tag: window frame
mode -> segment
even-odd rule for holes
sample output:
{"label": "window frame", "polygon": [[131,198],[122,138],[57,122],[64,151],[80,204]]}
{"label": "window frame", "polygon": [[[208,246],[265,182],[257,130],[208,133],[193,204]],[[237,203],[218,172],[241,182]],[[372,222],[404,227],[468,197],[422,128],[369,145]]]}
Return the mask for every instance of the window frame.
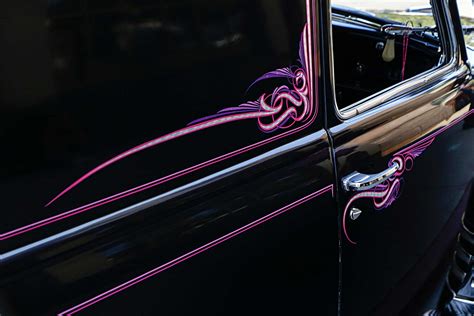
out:
{"label": "window frame", "polygon": [[453,23],[446,0],[432,1],[433,14],[439,31],[442,51],[440,60],[438,65],[415,76],[379,91],[361,100],[355,102],[341,109],[337,106],[336,93],[333,43],[332,20],[332,0],[328,0],[329,4],[328,9],[328,41],[327,46],[329,50],[328,55],[328,73],[331,97],[336,116],[342,121],[350,119],[369,110],[382,105],[397,98],[405,96],[414,91],[427,86],[453,72],[459,63],[459,53],[457,49],[458,45]]}

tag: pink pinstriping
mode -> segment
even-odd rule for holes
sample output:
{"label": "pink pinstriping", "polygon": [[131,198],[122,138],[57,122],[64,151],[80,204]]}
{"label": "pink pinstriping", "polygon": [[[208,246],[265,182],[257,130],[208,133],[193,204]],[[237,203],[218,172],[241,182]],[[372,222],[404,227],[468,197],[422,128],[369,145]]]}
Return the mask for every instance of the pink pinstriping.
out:
{"label": "pink pinstriping", "polygon": [[278,109],[274,108],[267,112],[260,112],[237,114],[218,118],[187,127],[178,130],[155,139],[144,143],[122,153],[110,159],[91,170],[79,178],[45,205],[48,206],[79,184],[94,174],[107,167],[127,157],[144,150],[174,139],[205,129],[234,121],[275,115]]}
{"label": "pink pinstriping", "polygon": [[[260,111],[248,113],[230,115],[208,120],[186,127],[149,141],[132,148],[110,159],[89,171],[63,190],[44,206],[48,206],[75,187],[93,175],[107,167],[125,158],[149,148],[154,147],[165,142],[208,128],[235,121],[254,118],[258,118],[261,126],[260,118],[265,117],[272,117],[282,109],[283,105],[280,101],[283,98],[288,98],[291,102],[295,101],[298,107],[299,101],[294,99],[290,94],[282,94],[276,98],[281,103],[275,107],[266,105],[264,101],[265,93],[260,99],[260,104],[264,111]],[[303,91],[306,86],[304,71],[298,68],[297,72],[296,83],[303,82]],[[291,114],[295,110],[290,108],[279,118],[278,122],[280,123],[287,119]],[[308,37],[307,25],[305,25],[303,32],[303,42],[305,53],[306,51]],[[306,96],[296,86],[296,92],[303,100],[304,105],[307,107]],[[263,126],[262,129],[267,130],[268,126]],[[303,119],[304,116],[296,119],[298,121]],[[275,129],[279,124],[273,124]],[[305,109],[304,114],[308,111]],[[305,66],[310,68],[310,65]]]}
{"label": "pink pinstriping", "polygon": [[[318,113],[318,106],[313,99],[313,95],[308,87],[313,81],[312,57],[310,53],[310,43],[312,43],[310,22],[308,22],[304,30],[303,35],[305,39],[303,42],[305,54],[305,62],[310,79],[304,83],[303,91],[308,93],[310,101],[310,105],[314,105],[315,109],[311,106],[307,107],[307,117],[311,117],[307,123],[293,130],[285,132],[267,139],[226,154],[155,180],[102,199],[93,202],[56,215],[18,228],[7,232],[0,235],[0,240],[5,240],[84,212],[112,202],[143,191],[216,163],[259,147],[271,142],[298,132],[306,128],[312,124],[316,118]],[[250,113],[233,115],[231,120],[227,116],[204,122],[184,128],[156,139],[135,147],[98,166],[83,176],[63,191],[46,205],[47,206],[85,179],[94,173],[117,161],[144,149],[158,145],[160,140],[182,131],[188,131],[178,135],[176,138],[196,131],[195,127],[204,125],[203,129],[209,127],[210,122],[215,126],[231,121],[245,119],[249,118],[253,115],[258,118],[266,116],[274,115],[273,111],[280,111],[281,107],[273,108],[267,105],[266,111],[270,112],[273,114],[262,112],[254,113]],[[301,74],[298,73],[297,80],[301,80]]]}
{"label": "pink pinstriping", "polygon": [[315,120],[313,119],[304,126],[293,131],[281,134],[271,139],[254,144],[235,151],[218,157],[208,161],[180,171],[159,179],[147,183],[139,186],[116,194],[111,196],[65,212],[28,225],[16,229],[0,235],[0,240],[4,240],[27,232],[55,222],[78,214],[89,210],[146,190],[174,179],[185,175],[213,164],[261,146],[267,143],[290,135],[310,125]]}
{"label": "pink pinstriping", "polygon": [[267,140],[256,143],[243,148],[223,155],[210,160],[169,175],[133,188],[85,205],[59,214],[31,224],[13,230],[0,235],[0,240],[5,240],[55,222],[81,213],[98,207],[129,196],[149,189],[203,168],[259,147],[268,143],[290,135],[303,129],[310,125],[314,120],[314,117],[311,121],[297,129],[280,134]]}
{"label": "pink pinstriping", "polygon": [[[347,212],[353,202],[361,198],[373,198],[374,206],[379,209],[387,207],[392,204],[396,198],[401,185],[399,177],[403,175],[405,171],[410,171],[413,166],[409,168],[406,166],[409,160],[412,164],[414,159],[421,155],[434,141],[436,137],[448,129],[457,124],[469,116],[474,113],[474,109],[467,112],[447,125],[432,134],[397,152],[390,161],[389,165],[394,162],[399,163],[400,168],[395,174],[393,178],[388,180],[388,185],[384,186],[385,190],[379,191],[375,190],[378,188],[382,187],[382,185],[377,186],[374,190],[358,193],[351,198],[347,204],[343,213],[343,221],[342,219],[343,232],[348,242],[352,244],[357,244],[349,236],[346,226]],[[376,198],[382,198],[382,201],[378,202],[377,203]]]}
{"label": "pink pinstriping", "polygon": [[[308,115],[310,104],[307,96],[308,92],[307,84],[304,72],[300,68],[296,72],[296,77],[293,84],[296,93],[299,98],[299,100],[289,93],[279,93],[280,88],[287,88],[286,85],[275,90],[274,94],[279,94],[273,101],[272,97],[272,104],[278,104],[279,111],[283,108],[283,104],[285,104],[287,108],[280,117],[269,124],[266,124],[262,122],[261,118],[258,118],[259,127],[264,131],[271,131],[278,127],[283,129],[291,127],[295,123],[304,120]],[[263,95],[260,99],[260,103],[263,109],[272,109],[272,107],[266,103],[266,95]],[[281,126],[280,125],[291,117],[293,122],[286,126]],[[300,107],[302,104],[304,109],[301,114],[298,117],[298,112],[295,106]],[[288,107],[288,101],[294,106]],[[303,36],[306,36],[306,28],[303,34]],[[301,83],[302,87],[298,87],[299,83]]]}
{"label": "pink pinstriping", "polygon": [[187,260],[220,244],[243,233],[268,221],[282,214],[327,192],[333,192],[333,185],[329,185],[296,201],[273,212],[244,226],[187,253],[153,269],[117,286],[94,297],[69,309],[58,314],[59,315],[72,315],[84,309],[116,294],[171,268],[176,265]]}
{"label": "pink pinstriping", "polygon": [[[226,241],[227,240],[239,235],[252,228],[262,224],[267,221],[297,206],[326,192],[331,191],[332,196],[334,197],[334,185],[330,185],[297,201],[245,226],[226,235],[188,253],[171,261],[135,278],[80,304],[60,313],[59,315],[72,315],[88,307],[128,288],[149,278],[174,266],[193,257]],[[318,109],[316,105],[315,114],[308,123],[295,130],[277,135],[271,139],[277,139],[296,132],[301,129],[304,129],[314,121],[317,115]],[[312,56],[310,56],[311,63],[306,63],[310,73],[310,82],[312,82]],[[308,19],[308,25],[310,22],[310,0],[306,0]],[[312,99],[312,95],[310,92],[310,103],[313,104]],[[271,141],[270,139],[259,143],[266,143]],[[308,58],[308,52],[306,47],[306,58]],[[253,145],[245,147],[250,149]],[[312,113],[312,107],[308,110]],[[308,36],[310,41],[310,36]]]}
{"label": "pink pinstriping", "polygon": [[397,197],[400,187],[400,179],[396,178],[389,184],[388,189],[380,202],[377,201],[375,197],[374,197],[373,201],[374,205],[377,209],[380,209],[385,208],[392,204]]}
{"label": "pink pinstriping", "polygon": [[85,205],[42,220],[13,230],[0,235],[0,240],[5,240],[55,222],[81,213],[98,207],[129,196],[146,190],[190,173],[235,156],[246,152],[264,145],[268,143],[290,135],[304,129],[314,121],[314,117],[311,121],[297,129],[277,135],[267,140],[256,143],[243,148],[223,155],[210,160],[169,175],[133,188]]}

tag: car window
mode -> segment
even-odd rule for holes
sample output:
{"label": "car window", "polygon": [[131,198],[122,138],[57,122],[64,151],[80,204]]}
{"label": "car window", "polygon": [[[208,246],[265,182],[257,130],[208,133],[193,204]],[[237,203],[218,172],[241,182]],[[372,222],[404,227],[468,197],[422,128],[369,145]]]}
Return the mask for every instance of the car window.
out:
{"label": "car window", "polygon": [[435,67],[439,64],[442,52],[432,8],[428,0],[402,1],[383,1],[333,0],[333,44],[335,89],[338,108],[342,109],[368,98],[377,93]]}
{"label": "car window", "polygon": [[370,0],[333,0],[331,4],[336,5],[346,6],[353,9],[362,10],[370,13],[378,17],[384,18],[403,23],[412,23],[417,26],[431,26],[435,24],[432,13],[432,9],[429,0],[388,1]]}

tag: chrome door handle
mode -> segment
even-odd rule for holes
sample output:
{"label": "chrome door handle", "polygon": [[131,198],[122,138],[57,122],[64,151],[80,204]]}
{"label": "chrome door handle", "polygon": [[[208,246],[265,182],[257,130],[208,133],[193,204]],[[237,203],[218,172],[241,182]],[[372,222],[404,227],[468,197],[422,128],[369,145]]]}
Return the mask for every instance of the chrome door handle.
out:
{"label": "chrome door handle", "polygon": [[342,179],[342,183],[343,187],[346,191],[362,191],[370,189],[387,180],[391,177],[398,171],[400,167],[397,162],[393,162],[393,164],[387,169],[379,173],[375,174],[363,174],[358,172],[354,172],[346,176]]}

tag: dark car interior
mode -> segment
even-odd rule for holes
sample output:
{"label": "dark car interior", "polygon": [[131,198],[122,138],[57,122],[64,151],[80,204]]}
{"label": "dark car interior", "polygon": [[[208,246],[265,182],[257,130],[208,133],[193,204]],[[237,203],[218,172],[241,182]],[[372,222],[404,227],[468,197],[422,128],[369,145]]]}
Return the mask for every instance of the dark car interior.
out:
{"label": "dark car interior", "polygon": [[[392,23],[386,20],[376,19],[377,23],[360,19],[355,19],[342,10],[333,10],[333,37],[334,67],[336,87],[336,98],[338,107],[342,109],[377,92],[394,85],[402,81],[403,35],[397,34],[392,37],[379,29],[386,23]],[[406,60],[405,80],[432,68],[438,65],[441,55],[440,44],[435,32],[415,32],[410,34]],[[395,40],[395,54],[394,59],[388,62],[384,60],[382,56],[389,37]]]}

